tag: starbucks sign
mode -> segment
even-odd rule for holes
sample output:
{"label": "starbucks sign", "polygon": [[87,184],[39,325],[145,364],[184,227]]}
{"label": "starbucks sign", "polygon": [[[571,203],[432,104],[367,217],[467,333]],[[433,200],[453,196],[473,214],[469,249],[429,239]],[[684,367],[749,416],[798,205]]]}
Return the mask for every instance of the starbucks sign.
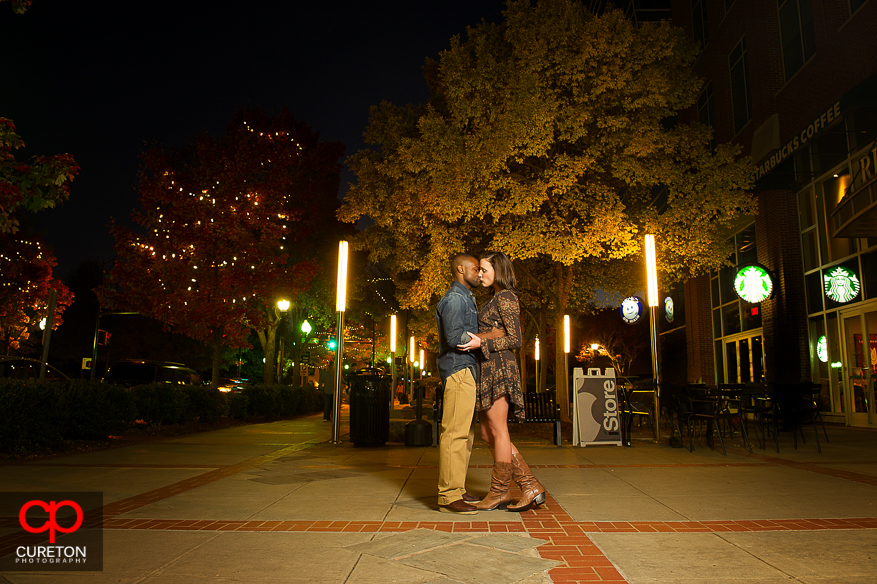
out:
{"label": "starbucks sign", "polygon": [[734,288],[737,295],[746,302],[753,303],[759,303],[769,298],[773,291],[773,281],[770,272],[763,266],[755,264],[740,267],[737,271],[734,283]]}
{"label": "starbucks sign", "polygon": [[824,363],[828,361],[828,356],[827,339],[825,335],[821,335],[817,340],[816,349],[816,353],[819,360]]}
{"label": "starbucks sign", "polygon": [[824,289],[826,297],[837,303],[847,303],[854,299],[859,293],[861,286],[857,275],[851,270],[843,266],[837,266],[827,270],[824,275]]}

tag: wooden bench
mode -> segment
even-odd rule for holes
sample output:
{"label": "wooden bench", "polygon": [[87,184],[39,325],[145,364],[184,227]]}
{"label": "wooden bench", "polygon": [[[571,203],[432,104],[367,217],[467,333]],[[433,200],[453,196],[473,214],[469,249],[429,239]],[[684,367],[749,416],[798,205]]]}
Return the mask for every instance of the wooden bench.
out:
{"label": "wooden bench", "polygon": [[[560,415],[560,407],[556,402],[554,389],[538,393],[524,392],[525,423],[550,423],[554,425],[554,442],[558,447],[562,446]],[[443,386],[436,389],[436,397],[434,407],[433,446],[438,446],[443,408]],[[510,409],[508,421],[509,425],[517,422],[513,409]]]}

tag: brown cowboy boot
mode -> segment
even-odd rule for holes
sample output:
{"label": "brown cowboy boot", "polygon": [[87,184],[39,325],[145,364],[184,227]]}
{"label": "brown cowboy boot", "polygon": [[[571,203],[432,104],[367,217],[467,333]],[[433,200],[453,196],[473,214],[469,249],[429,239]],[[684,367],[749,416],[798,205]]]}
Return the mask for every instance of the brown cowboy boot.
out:
{"label": "brown cowboy boot", "polygon": [[506,507],[512,500],[509,488],[512,476],[512,463],[508,462],[495,462],[493,468],[491,479],[491,487],[489,492],[486,497],[474,506],[483,511]]}
{"label": "brown cowboy boot", "polygon": [[512,479],[521,488],[522,496],[516,505],[511,505],[507,507],[507,511],[520,512],[529,510],[530,508],[544,504],[546,499],[546,492],[544,488],[534,476],[520,453],[512,453]]}

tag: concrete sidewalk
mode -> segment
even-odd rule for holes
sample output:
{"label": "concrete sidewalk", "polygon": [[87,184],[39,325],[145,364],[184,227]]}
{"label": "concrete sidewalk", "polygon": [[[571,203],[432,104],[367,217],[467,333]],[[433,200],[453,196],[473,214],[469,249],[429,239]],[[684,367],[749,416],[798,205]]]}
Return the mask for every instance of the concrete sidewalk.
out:
{"label": "concrete sidewalk", "polygon": [[[411,448],[392,443],[382,447],[330,446],[330,428],[318,415],[303,418],[146,442],[114,449],[0,467],[0,491],[101,491],[104,495],[104,570],[100,572],[3,572],[0,582],[29,583],[350,582],[474,582],[492,584],[519,582],[622,582],[871,584],[877,581],[877,509],[877,431],[832,427],[819,455],[811,436],[794,451],[790,434],[781,435],[780,454],[771,449],[748,453],[736,439],[724,456],[700,443],[693,452],[637,440],[633,448],[552,446],[549,440],[523,439],[516,443],[551,496],[543,508],[521,514],[496,511],[461,517],[436,511],[437,449]],[[469,488],[474,494],[487,492],[492,459],[480,441],[472,455]],[[20,532],[14,510],[3,508],[0,548],[7,554]]]}

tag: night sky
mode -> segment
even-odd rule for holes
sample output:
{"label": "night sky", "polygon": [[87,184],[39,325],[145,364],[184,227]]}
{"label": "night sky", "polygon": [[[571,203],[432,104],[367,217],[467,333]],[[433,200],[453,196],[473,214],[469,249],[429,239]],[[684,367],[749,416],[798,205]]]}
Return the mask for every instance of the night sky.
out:
{"label": "night sky", "polygon": [[[71,153],[82,168],[72,185],[70,200],[58,208],[38,213],[33,224],[54,249],[59,261],[55,276],[63,278],[85,259],[110,260],[114,254],[108,228],[111,216],[125,223],[137,203],[136,174],[145,142],[171,146],[183,144],[205,130],[221,136],[238,106],[259,106],[274,114],[285,105],[297,119],[310,125],[324,140],[344,142],[347,156],[364,147],[362,135],[368,120],[368,108],[385,100],[398,104],[425,102],[429,94],[420,71],[425,57],[437,58],[454,34],[465,35],[465,26],[500,20],[505,1],[458,0],[378,3],[352,2],[251,1],[230,3],[187,1],[164,2],[37,0],[24,15],[15,15],[7,3],[0,3],[0,116],[12,119],[28,148],[16,157]],[[347,171],[342,178],[342,194],[355,177]]]}

